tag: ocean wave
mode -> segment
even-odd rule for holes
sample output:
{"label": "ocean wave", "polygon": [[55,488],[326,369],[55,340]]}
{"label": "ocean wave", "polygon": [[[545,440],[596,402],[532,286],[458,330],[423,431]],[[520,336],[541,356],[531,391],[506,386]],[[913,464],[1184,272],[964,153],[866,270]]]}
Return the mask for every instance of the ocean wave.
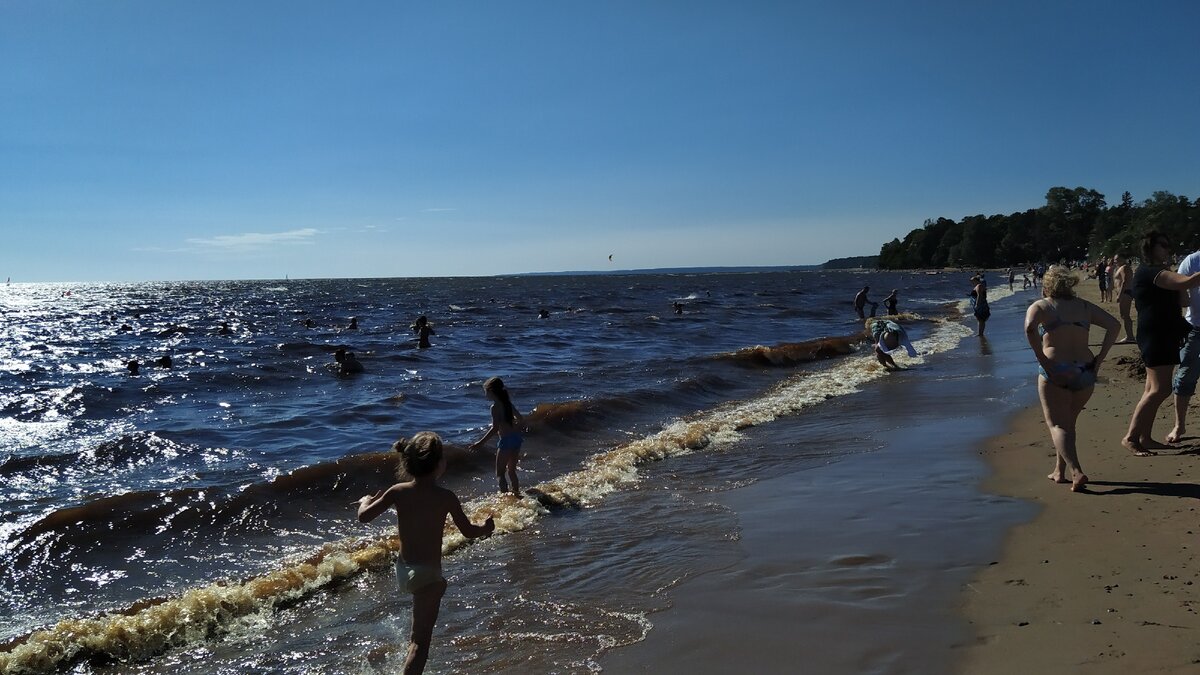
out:
{"label": "ocean wave", "polygon": [[854,346],[865,341],[866,337],[862,333],[837,337],[822,338],[796,343],[787,343],[771,346],[758,345],[716,355],[710,358],[715,360],[728,361],[741,365],[758,366],[792,366],[817,360],[849,355],[854,352]]}

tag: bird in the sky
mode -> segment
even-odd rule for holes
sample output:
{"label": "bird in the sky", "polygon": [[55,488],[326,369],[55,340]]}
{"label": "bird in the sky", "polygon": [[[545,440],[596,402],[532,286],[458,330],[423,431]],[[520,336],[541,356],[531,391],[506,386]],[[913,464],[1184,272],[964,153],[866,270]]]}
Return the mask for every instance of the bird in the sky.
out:
{"label": "bird in the sky", "polygon": [[613,260],[613,255],[611,254],[609,254],[608,258],[610,262]]}

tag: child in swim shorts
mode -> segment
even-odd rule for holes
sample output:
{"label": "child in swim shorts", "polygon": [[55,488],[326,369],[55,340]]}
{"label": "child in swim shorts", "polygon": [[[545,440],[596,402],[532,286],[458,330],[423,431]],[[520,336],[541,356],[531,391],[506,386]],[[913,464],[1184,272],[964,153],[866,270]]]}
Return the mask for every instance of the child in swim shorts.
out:
{"label": "child in swim shorts", "polygon": [[409,649],[404,668],[405,673],[421,673],[428,657],[433,630],[446,584],[441,572],[442,539],[447,514],[465,537],[472,539],[490,535],[496,526],[490,516],[483,525],[474,525],[466,515],[456,494],[436,483],[445,468],[441,439],[434,432],[420,432],[408,441],[397,441],[392,448],[402,455],[402,466],[412,480],[394,484],[389,488],[361,498],[358,502],[358,517],[361,522],[369,522],[390,508],[395,506],[400,547],[396,567],[401,587],[413,595],[413,614]]}

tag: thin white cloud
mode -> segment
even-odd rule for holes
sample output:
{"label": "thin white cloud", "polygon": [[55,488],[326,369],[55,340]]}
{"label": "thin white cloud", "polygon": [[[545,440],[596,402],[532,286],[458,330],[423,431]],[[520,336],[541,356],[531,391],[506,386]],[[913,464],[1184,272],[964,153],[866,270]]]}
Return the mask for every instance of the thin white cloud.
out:
{"label": "thin white cloud", "polygon": [[311,245],[320,231],[314,228],[303,228],[284,232],[272,233],[247,233],[232,235],[220,235],[210,238],[190,238],[185,241],[189,244],[212,250],[239,251],[251,251],[271,247],[285,245]]}

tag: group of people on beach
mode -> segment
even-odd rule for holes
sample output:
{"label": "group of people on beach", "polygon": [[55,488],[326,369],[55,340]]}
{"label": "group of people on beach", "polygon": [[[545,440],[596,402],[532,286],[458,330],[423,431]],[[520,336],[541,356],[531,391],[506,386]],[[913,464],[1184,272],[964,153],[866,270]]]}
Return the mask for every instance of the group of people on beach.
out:
{"label": "group of people on beach", "polygon": [[[403,673],[421,673],[427,660],[441,599],[448,585],[441,571],[442,541],[446,516],[450,517],[463,536],[472,539],[489,536],[495,529],[494,518],[489,516],[482,525],[473,524],[465,513],[458,496],[436,483],[446,467],[441,438],[435,432],[423,431],[406,440],[397,441],[392,449],[400,454],[403,473],[397,472],[401,481],[372,495],[365,495],[358,500],[358,520],[369,522],[391,508],[395,508],[400,546],[395,566],[400,586],[413,597],[410,640]],[[486,396],[491,402],[491,425],[485,434],[468,447],[473,451],[497,436],[495,463],[499,492],[520,496],[517,470],[523,439],[523,417],[513,403],[506,387],[500,377],[491,377],[482,385]]]}
{"label": "group of people on beach", "polygon": [[[1165,438],[1168,444],[1179,441],[1185,432],[1187,408],[1200,376],[1200,290],[1200,251],[1186,256],[1176,269],[1172,269],[1173,249],[1169,236],[1155,230],[1145,234],[1141,247],[1141,264],[1131,276],[1121,256],[1114,258],[1111,278],[1105,260],[1105,283],[1115,282],[1119,289],[1117,297],[1123,303],[1126,296],[1138,311],[1136,334],[1122,308],[1126,341],[1135,341],[1146,370],[1145,389],[1133,412],[1122,445],[1136,456],[1145,457],[1172,446],[1153,440],[1152,425],[1161,404],[1175,392],[1175,426]],[[1025,334],[1039,364],[1038,392],[1045,418],[1057,454],[1049,480],[1070,484],[1073,491],[1081,491],[1089,480],[1078,459],[1076,437],[1078,417],[1094,390],[1098,371],[1115,343],[1123,324],[1101,307],[1076,296],[1074,289],[1080,279],[1065,266],[1055,265],[1048,269],[1043,280],[1043,298],[1031,304],[1025,316]],[[1106,331],[1099,352],[1093,355],[1089,346],[1089,329],[1094,324]]]}

